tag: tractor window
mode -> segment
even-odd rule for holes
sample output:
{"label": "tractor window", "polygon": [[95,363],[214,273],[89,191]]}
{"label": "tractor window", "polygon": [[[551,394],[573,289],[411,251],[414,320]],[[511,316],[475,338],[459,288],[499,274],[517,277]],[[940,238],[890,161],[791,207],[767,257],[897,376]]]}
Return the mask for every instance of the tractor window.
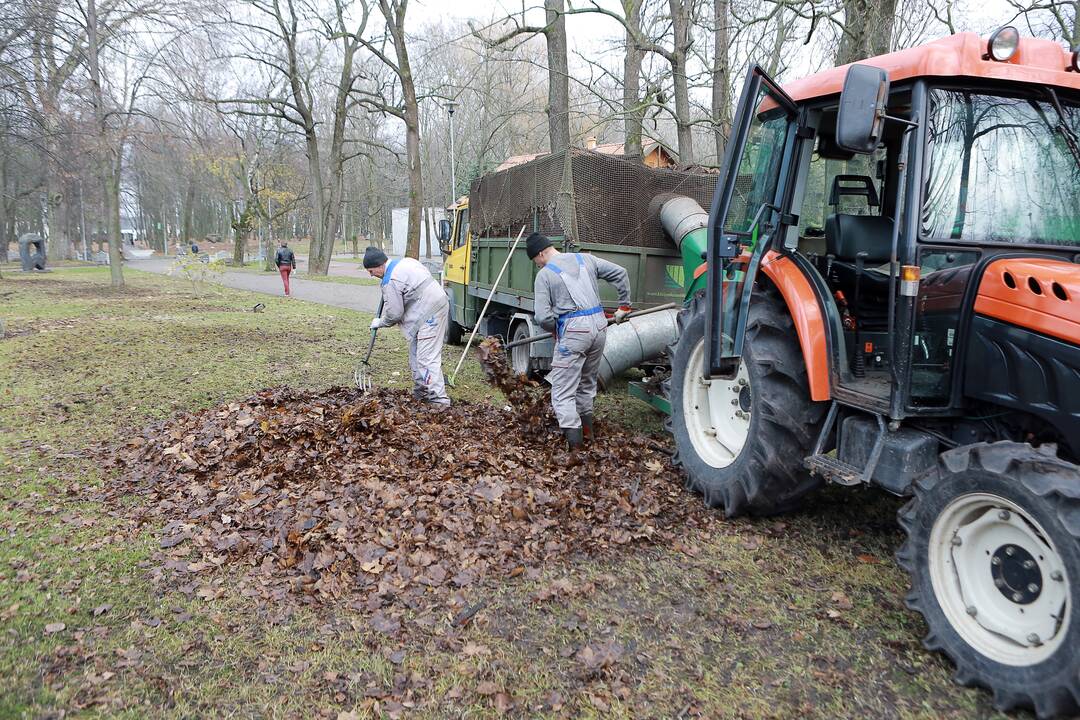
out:
{"label": "tractor window", "polygon": [[807,179],[805,196],[800,217],[800,236],[811,236],[823,234],[826,219],[830,214],[839,213],[857,215],[880,215],[880,208],[870,206],[864,196],[842,194],[838,196],[839,203],[835,206],[830,203],[834,180],[838,175],[859,176],[869,178],[879,199],[883,199],[883,182],[879,175],[886,156],[886,149],[882,146],[872,155],[857,155],[850,159],[836,159],[823,157],[816,152],[812,157]]}
{"label": "tractor window", "polygon": [[923,236],[932,239],[985,243],[1011,243],[1080,246],[1080,197],[1075,190],[1080,183],[1080,108],[1063,101],[1061,115],[1050,98],[1029,99],[986,95],[938,89],[931,92],[931,110],[928,127],[929,157],[923,212]]}

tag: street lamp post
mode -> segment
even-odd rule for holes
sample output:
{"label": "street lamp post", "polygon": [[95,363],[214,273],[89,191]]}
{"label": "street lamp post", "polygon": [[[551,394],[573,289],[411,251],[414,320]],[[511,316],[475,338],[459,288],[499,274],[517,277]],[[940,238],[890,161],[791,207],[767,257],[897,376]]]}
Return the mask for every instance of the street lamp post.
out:
{"label": "street lamp post", "polygon": [[456,201],[456,175],[455,152],[454,121],[454,115],[455,109],[461,104],[454,100],[449,100],[445,104],[449,117],[450,153],[451,177],[451,187],[450,206]]}

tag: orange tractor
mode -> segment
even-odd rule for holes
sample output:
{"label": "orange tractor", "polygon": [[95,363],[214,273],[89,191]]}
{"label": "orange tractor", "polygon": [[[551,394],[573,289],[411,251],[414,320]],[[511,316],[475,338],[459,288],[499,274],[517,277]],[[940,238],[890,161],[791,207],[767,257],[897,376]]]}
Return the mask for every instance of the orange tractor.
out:
{"label": "orange tractor", "polygon": [[1043,717],[1080,711],[1080,193],[1080,57],[1053,42],[1024,38],[1008,26],[986,40],[967,33],[832,70],[780,87],[755,65],[748,72],[709,217],[706,290],[693,297],[679,316],[680,338],[671,349],[670,428],[691,487],[729,514],[792,511],[825,480],[845,485],[873,484],[911,499],[898,517],[908,536],[897,557],[912,579],[908,605],[922,613],[929,627],[926,647],[946,653],[957,666],[957,681],[989,688],[999,709],[1030,705]]}

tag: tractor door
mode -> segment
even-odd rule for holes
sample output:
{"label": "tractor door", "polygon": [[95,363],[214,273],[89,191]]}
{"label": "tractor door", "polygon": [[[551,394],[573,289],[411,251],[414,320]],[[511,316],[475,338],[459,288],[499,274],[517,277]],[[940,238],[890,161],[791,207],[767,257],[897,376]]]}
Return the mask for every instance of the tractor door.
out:
{"label": "tractor door", "polygon": [[792,223],[784,204],[789,202],[784,190],[794,154],[798,106],[758,65],[752,65],[748,71],[726,150],[722,172],[711,207],[707,256],[709,270],[707,292],[705,377],[729,376],[737,370],[752,289],[761,258],[774,238],[782,235],[784,226]]}

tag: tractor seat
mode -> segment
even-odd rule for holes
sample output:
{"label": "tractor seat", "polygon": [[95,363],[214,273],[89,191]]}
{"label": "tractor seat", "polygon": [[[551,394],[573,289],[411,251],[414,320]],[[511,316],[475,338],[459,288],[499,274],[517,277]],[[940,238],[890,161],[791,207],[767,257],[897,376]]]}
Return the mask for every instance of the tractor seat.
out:
{"label": "tractor seat", "polygon": [[888,298],[889,277],[887,273],[874,268],[888,262],[891,256],[893,222],[890,218],[879,216],[865,216],[842,214],[832,214],[825,220],[826,252],[833,257],[832,273],[847,297],[851,298],[855,288],[856,266],[855,262],[859,253],[866,253],[865,268],[861,284],[861,293],[869,299]]}

